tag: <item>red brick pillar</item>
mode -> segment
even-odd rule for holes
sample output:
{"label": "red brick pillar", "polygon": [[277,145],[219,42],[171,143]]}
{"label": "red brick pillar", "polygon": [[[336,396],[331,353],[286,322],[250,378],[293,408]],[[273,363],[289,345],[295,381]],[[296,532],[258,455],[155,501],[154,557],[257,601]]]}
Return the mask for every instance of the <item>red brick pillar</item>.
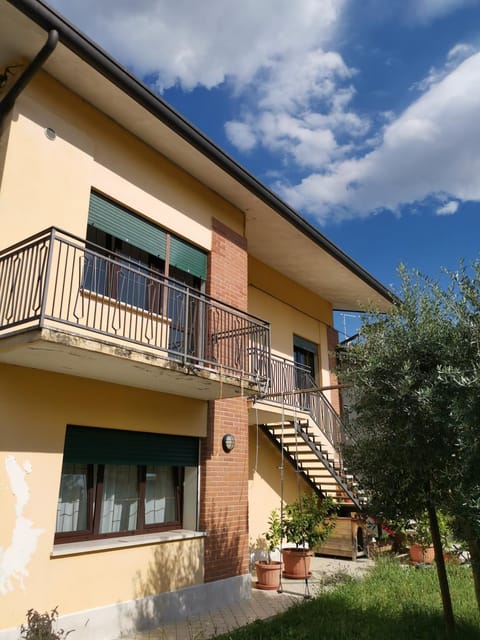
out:
{"label": "red brick pillar", "polygon": [[[338,378],[336,372],[337,363],[336,354],[336,349],[338,345],[338,332],[333,327],[329,326],[327,328],[327,343],[329,358],[328,357],[330,374],[330,386],[338,385]],[[332,389],[331,394],[331,402],[338,414],[341,414],[341,406],[339,389]]]}
{"label": "red brick pillar", "polygon": [[[205,543],[205,581],[212,581],[248,573],[248,418],[246,398],[239,397],[212,401],[209,404],[207,436],[202,442],[201,465],[200,528],[208,533]],[[247,310],[248,274],[246,240],[215,219],[213,225],[212,249],[209,260],[208,294],[242,310]],[[232,452],[225,453],[222,446],[222,436],[227,433],[234,435],[236,443]]]}

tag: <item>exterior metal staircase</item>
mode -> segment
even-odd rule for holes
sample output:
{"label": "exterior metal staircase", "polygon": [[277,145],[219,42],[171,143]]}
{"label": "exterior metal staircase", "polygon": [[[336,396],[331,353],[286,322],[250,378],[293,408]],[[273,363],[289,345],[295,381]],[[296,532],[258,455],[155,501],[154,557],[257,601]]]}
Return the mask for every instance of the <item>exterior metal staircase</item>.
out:
{"label": "exterior metal staircase", "polygon": [[343,510],[361,511],[365,503],[355,479],[347,471],[343,465],[340,449],[343,438],[343,425],[340,417],[323,393],[315,388],[316,384],[307,370],[290,361],[272,356],[272,379],[269,401],[288,407],[290,416],[294,413],[296,419],[260,425],[263,432],[280,451],[283,449],[284,457],[313,489],[320,495],[333,497]]}

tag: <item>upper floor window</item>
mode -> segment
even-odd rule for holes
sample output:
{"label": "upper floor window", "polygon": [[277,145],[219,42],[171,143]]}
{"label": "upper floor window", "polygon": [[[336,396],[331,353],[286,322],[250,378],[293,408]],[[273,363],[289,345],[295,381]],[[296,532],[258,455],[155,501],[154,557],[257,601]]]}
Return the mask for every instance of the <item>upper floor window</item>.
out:
{"label": "upper floor window", "polygon": [[[200,249],[99,194],[91,192],[86,240],[97,246],[86,250],[83,273],[83,288],[127,305],[169,318],[168,347],[171,355],[198,350],[201,337],[201,326],[192,334],[187,334],[185,326],[187,316],[191,327],[198,313],[200,303],[198,297],[187,298],[185,294],[187,288],[201,292],[205,289],[207,254]],[[165,278],[169,278],[168,284],[164,284]]]}
{"label": "upper floor window", "polygon": [[293,343],[294,362],[298,367],[296,371],[296,386],[301,389],[306,389],[316,385],[317,378],[318,358],[318,348],[316,344],[302,337],[294,335],[293,339]]}
{"label": "upper floor window", "polygon": [[[144,289],[148,285],[142,275],[142,270],[150,269],[159,275],[170,277],[194,289],[201,290],[206,279],[207,254],[200,249],[99,194],[91,192],[87,232],[87,240],[124,258],[129,264],[133,262],[140,274],[136,277],[128,274],[126,269],[114,278],[116,290],[113,297],[124,296],[126,302],[135,303],[135,297],[151,300],[152,296],[146,297]],[[96,275],[96,291],[105,288],[109,282],[108,263],[93,265],[90,271]]]}

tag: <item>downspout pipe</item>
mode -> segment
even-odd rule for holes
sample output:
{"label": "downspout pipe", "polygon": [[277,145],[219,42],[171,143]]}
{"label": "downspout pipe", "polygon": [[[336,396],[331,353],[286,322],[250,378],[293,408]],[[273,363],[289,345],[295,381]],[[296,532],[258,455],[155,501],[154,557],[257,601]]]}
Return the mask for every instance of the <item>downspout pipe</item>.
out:
{"label": "downspout pipe", "polygon": [[49,31],[46,43],[31,62],[9,91],[0,102],[0,125],[4,118],[14,105],[17,98],[26,87],[52,53],[56,47],[59,39],[58,32],[54,29]]}

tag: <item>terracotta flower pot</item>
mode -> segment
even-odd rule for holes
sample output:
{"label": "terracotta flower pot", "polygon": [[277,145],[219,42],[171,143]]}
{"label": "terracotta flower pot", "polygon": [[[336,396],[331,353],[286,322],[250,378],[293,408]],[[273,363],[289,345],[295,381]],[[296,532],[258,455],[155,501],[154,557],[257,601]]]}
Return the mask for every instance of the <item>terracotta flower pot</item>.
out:
{"label": "terracotta flower pot", "polygon": [[417,543],[413,543],[409,548],[409,552],[410,560],[414,563],[425,563],[430,564],[434,562],[435,556],[433,545],[425,548],[421,545]]}
{"label": "terracotta flower pot", "polygon": [[269,563],[265,561],[256,561],[255,563],[257,580],[256,585],[255,583],[256,588],[264,590],[274,590],[279,588],[280,582],[280,572],[282,568],[282,563],[278,561],[273,561]]}
{"label": "terracotta flower pot", "polygon": [[302,579],[311,576],[310,567],[311,559],[314,554],[313,550],[309,549],[286,548],[282,550],[282,555],[284,566],[283,576],[292,579]]}

